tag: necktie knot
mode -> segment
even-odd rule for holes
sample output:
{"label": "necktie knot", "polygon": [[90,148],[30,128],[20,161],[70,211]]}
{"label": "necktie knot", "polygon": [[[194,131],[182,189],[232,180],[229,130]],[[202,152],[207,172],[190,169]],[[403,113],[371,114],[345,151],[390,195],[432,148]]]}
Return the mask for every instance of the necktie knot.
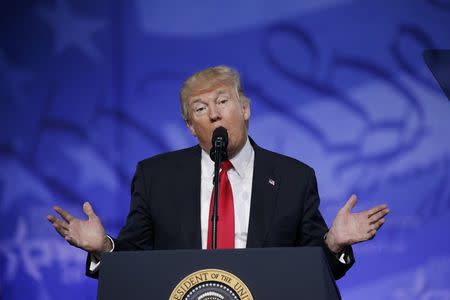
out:
{"label": "necktie knot", "polygon": [[233,168],[233,167],[232,163],[228,160],[226,160],[221,162],[221,168],[222,172],[228,172],[229,169]]}

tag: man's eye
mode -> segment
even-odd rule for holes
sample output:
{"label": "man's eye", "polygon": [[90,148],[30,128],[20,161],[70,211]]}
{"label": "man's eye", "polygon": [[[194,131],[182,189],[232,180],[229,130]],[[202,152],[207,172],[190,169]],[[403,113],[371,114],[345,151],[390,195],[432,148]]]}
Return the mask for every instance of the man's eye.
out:
{"label": "man's eye", "polygon": [[227,100],[229,99],[221,99],[220,101],[219,99],[219,104],[224,104],[229,101]]}
{"label": "man's eye", "polygon": [[205,107],[199,107],[195,109],[195,112],[201,112],[206,109],[205,108]]}

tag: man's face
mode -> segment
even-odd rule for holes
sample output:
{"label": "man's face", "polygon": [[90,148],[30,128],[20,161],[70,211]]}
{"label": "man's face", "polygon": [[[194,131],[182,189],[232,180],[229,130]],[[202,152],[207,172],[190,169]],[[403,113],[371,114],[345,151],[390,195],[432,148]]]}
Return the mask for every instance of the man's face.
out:
{"label": "man's face", "polygon": [[211,141],[213,131],[218,127],[222,126],[228,130],[228,155],[230,159],[243,148],[247,138],[247,131],[246,122],[250,117],[250,109],[249,104],[245,101],[240,102],[236,89],[227,85],[218,85],[206,90],[202,90],[198,93],[194,93],[187,99],[188,103],[189,120],[187,124],[192,134],[197,138],[200,145],[208,153],[212,146]]}

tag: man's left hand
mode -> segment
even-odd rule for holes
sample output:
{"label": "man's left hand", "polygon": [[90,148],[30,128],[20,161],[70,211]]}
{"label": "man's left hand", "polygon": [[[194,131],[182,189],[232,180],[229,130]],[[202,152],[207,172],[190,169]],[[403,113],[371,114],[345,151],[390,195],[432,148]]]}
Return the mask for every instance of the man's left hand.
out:
{"label": "man's left hand", "polygon": [[389,210],[385,204],[374,207],[368,210],[352,214],[351,209],[356,205],[357,199],[356,195],[352,195],[344,206],[339,211],[327,235],[325,242],[330,250],[335,253],[340,253],[346,246],[372,239],[385,221],[385,217],[389,212]]}

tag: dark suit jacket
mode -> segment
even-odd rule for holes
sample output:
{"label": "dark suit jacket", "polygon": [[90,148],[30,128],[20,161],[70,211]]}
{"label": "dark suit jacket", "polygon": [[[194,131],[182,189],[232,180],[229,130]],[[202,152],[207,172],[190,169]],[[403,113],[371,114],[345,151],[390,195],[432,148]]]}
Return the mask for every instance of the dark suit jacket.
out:
{"label": "dark suit jacket", "polygon": [[[126,224],[115,241],[115,251],[166,249],[201,249],[200,199],[201,173],[201,148],[196,146],[178,151],[163,154],[144,160],[138,163],[131,189],[131,202]],[[247,248],[309,246],[319,246],[323,247],[335,278],[341,278],[354,262],[351,247],[346,251],[352,263],[343,265],[326,246],[323,238],[328,229],[319,211],[319,198],[314,170],[297,160],[260,148],[252,141],[255,155],[250,214],[247,242]],[[87,271],[88,276],[96,276]]]}

